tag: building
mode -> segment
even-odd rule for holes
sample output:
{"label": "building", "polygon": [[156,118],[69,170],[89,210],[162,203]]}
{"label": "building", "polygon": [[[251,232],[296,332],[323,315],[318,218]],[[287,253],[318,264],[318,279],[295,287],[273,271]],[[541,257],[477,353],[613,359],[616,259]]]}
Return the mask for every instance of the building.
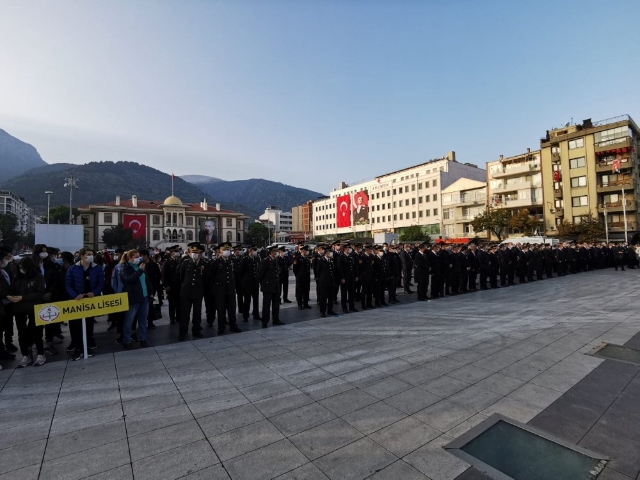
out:
{"label": "building", "polygon": [[343,182],[327,197],[313,202],[313,228],[314,236],[329,236],[333,238],[361,237],[372,236],[376,233],[402,233],[403,229],[418,224],[424,231],[432,236],[441,234],[441,191],[462,177],[482,182],[486,180],[485,170],[471,164],[464,164],[456,161],[455,152],[451,151],[444,157],[378,176],[371,180],[354,185],[348,185]]}
{"label": "building", "polygon": [[276,206],[267,206],[264,213],[259,217],[259,221],[269,228],[271,240],[281,242],[289,241],[290,234],[293,230],[293,216],[291,212],[284,212]]}
{"label": "building", "polygon": [[305,241],[313,237],[313,201],[310,200],[303,204],[292,208],[292,230],[290,240],[295,243],[296,242]]}
{"label": "building", "polygon": [[0,190],[0,214],[11,214],[15,216],[17,221],[16,231],[23,235],[30,234],[35,234],[35,227],[37,219],[34,210],[27,205],[24,198],[6,190]]}
{"label": "building", "polygon": [[466,178],[461,178],[442,191],[442,233],[443,239],[453,242],[460,242],[467,243],[469,239],[477,237],[487,239],[487,232],[475,232],[470,223],[477,215],[484,213],[487,205],[487,192],[486,183]]}
{"label": "building", "polygon": [[630,240],[632,235],[638,231],[638,151],[640,144],[638,127],[630,116],[626,115],[592,123],[590,118],[577,125],[571,125],[547,131],[546,136],[541,139],[542,173],[544,198],[545,230],[548,235],[557,235],[558,225],[564,221],[578,223],[584,215],[592,215],[607,225],[610,239],[623,241],[626,237]]}
{"label": "building", "polygon": [[[500,156],[499,160],[487,162],[487,191],[488,205],[494,208],[507,209],[515,213],[521,210],[526,209],[541,222],[537,233],[542,234],[544,230],[543,215],[543,197],[541,159],[541,150],[532,151],[528,148],[525,153],[509,157]],[[536,232],[516,232],[518,233],[531,234]],[[514,230],[509,233],[516,233]]]}
{"label": "building", "polygon": [[243,243],[244,237],[245,222],[248,217],[240,213],[221,209],[219,203],[212,207],[205,201],[198,204],[184,203],[178,198],[172,195],[163,201],[152,201],[140,200],[134,195],[131,199],[123,200],[117,195],[115,201],[79,207],[79,213],[76,223],[84,226],[84,244],[95,249],[101,249],[107,247],[102,239],[105,231],[119,224],[132,229],[136,240],[151,247],[163,249],[167,246],[178,244],[185,248],[188,243],[198,241],[206,245],[213,245],[225,241],[233,243]]}

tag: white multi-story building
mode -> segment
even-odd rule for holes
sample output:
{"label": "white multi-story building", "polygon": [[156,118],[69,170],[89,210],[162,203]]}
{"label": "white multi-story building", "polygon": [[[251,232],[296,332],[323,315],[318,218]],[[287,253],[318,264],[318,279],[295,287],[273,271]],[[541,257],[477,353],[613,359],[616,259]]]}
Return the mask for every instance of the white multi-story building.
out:
{"label": "white multi-story building", "polygon": [[35,233],[36,216],[34,210],[27,205],[23,197],[20,197],[11,192],[3,189],[0,193],[0,214],[11,214],[15,216],[17,220],[16,232],[17,231],[23,235],[31,233]]}
{"label": "white multi-story building", "polygon": [[293,214],[290,212],[284,212],[276,206],[268,206],[263,214],[259,216],[259,221],[268,227],[270,231],[270,236],[272,240],[279,241],[287,241],[289,237],[289,232],[293,231]]}
{"label": "white multi-story building", "polygon": [[470,222],[477,216],[485,212],[487,204],[487,195],[486,182],[481,182],[464,178],[458,180],[442,191],[442,219],[443,227],[442,234],[443,238],[453,242],[457,240],[464,241],[477,236],[486,238],[486,232],[475,232]]}
{"label": "white multi-story building", "polygon": [[371,236],[375,233],[388,232],[402,233],[403,229],[412,226],[419,225],[427,233],[433,236],[441,234],[441,191],[460,178],[466,178],[483,182],[486,178],[486,171],[471,164],[458,163],[455,159],[455,152],[451,151],[445,157],[407,168],[378,176],[371,180],[350,186],[343,183],[326,198],[313,202],[313,236],[347,237],[352,236]]}

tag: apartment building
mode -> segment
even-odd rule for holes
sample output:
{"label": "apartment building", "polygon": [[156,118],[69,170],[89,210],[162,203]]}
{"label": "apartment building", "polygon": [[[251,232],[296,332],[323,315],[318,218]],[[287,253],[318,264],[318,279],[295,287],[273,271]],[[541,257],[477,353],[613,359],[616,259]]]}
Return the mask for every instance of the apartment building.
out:
{"label": "apartment building", "polygon": [[[540,227],[537,232],[542,234],[544,229],[543,216],[543,196],[541,158],[541,150],[531,151],[528,147],[525,153],[509,157],[500,156],[498,160],[487,162],[487,193],[488,205],[494,208],[507,209],[515,213],[520,210],[526,209],[540,221]],[[516,232],[530,234],[531,232]]]}
{"label": "apartment building", "polygon": [[487,231],[475,232],[470,222],[478,215],[483,213],[486,209],[487,203],[487,192],[486,183],[466,178],[461,178],[448,187],[442,190],[442,235],[444,239],[454,243],[458,242],[467,243],[469,239],[477,237],[487,239]]}
{"label": "apartment building", "polygon": [[343,182],[327,197],[313,202],[313,236],[329,236],[334,238],[371,236],[376,233],[389,232],[402,234],[403,229],[415,225],[421,226],[425,232],[433,236],[441,235],[441,191],[462,177],[482,182],[486,179],[485,170],[471,164],[460,163],[456,161],[455,152],[451,151],[446,156],[410,167],[380,175],[370,180],[353,185],[348,185]]}
{"label": "apartment building", "polygon": [[27,205],[24,198],[17,195],[7,190],[0,190],[0,214],[13,214],[17,220],[16,231],[23,235],[31,233],[35,233],[36,216],[34,210]]}
{"label": "apartment building", "polygon": [[547,131],[546,136],[541,140],[542,173],[544,194],[545,232],[550,235],[556,235],[558,225],[565,220],[576,223],[585,215],[592,215],[607,225],[610,239],[618,240],[630,239],[638,230],[638,151],[640,144],[638,127],[629,115],[594,122],[587,118],[579,125],[571,125]]}

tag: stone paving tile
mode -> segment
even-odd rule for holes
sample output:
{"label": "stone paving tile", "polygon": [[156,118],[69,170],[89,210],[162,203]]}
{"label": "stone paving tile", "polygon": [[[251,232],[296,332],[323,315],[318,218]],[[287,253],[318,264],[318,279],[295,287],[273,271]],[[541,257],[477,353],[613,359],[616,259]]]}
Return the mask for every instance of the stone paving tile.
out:
{"label": "stone paving tile", "polygon": [[277,480],[326,480],[329,478],[312,463],[308,463],[289,472],[277,477]]}
{"label": "stone paving tile", "polygon": [[530,383],[528,383],[508,394],[509,397],[534,406],[543,409],[551,404],[562,395],[561,393],[554,390],[543,387]]}
{"label": "stone paving tile", "polygon": [[469,466],[467,463],[450,454],[441,447],[450,442],[453,438],[444,435],[437,438],[415,451],[404,457],[403,460],[433,480],[448,480],[456,477],[464,472]]}
{"label": "stone paving tile", "polygon": [[337,416],[342,416],[365,407],[378,401],[375,397],[359,389],[352,389],[347,391],[319,401],[319,403]]}
{"label": "stone paving tile", "polygon": [[290,441],[310,460],[314,460],[362,438],[363,434],[356,430],[343,420],[338,418],[329,422],[322,424],[290,437]]}
{"label": "stone paving tile", "polygon": [[15,446],[0,450],[0,474],[6,473],[36,464],[40,464],[43,458],[46,444],[46,440],[38,440]]}
{"label": "stone paving tile", "polygon": [[41,468],[41,464],[37,462],[37,464],[17,469],[4,474],[0,474],[0,480],[38,480]]}
{"label": "stone paving tile", "polygon": [[181,477],[181,480],[231,480],[225,469],[220,465],[215,465],[203,469],[185,476]]}
{"label": "stone paving tile", "polygon": [[71,414],[60,416],[55,414],[51,427],[50,435],[53,436],[87,428],[115,421],[123,417],[122,405],[119,403],[84,411],[75,414]]}
{"label": "stone paving tile", "polygon": [[189,409],[186,405],[182,404],[160,410],[153,410],[138,415],[128,416],[125,419],[127,430],[127,434],[131,437],[162,428],[192,420],[194,417]]}
{"label": "stone paving tile", "polygon": [[246,404],[221,412],[198,418],[197,421],[204,434],[208,437],[214,436],[261,421],[266,417],[252,404]]}
{"label": "stone paving tile", "polygon": [[444,375],[436,379],[420,386],[420,388],[442,397],[448,397],[470,386],[468,383],[453,378],[446,375]]}
{"label": "stone paving tile", "polygon": [[127,464],[98,474],[87,477],[86,476],[87,480],[133,480],[133,474],[131,465]]}
{"label": "stone paving tile", "polygon": [[441,435],[441,432],[427,425],[413,417],[408,417],[373,433],[368,437],[392,453],[399,457],[403,457],[413,451]]}
{"label": "stone paving tile", "polygon": [[60,457],[76,453],[120,440],[126,439],[125,423],[123,419],[118,419],[117,421],[102,424],[63,434],[49,437],[46,448],[44,460],[47,461]]}
{"label": "stone paving tile", "polygon": [[91,476],[130,463],[129,450],[128,452],[127,442],[119,440],[112,443],[51,460],[43,462],[40,478],[50,480],[75,480]]}
{"label": "stone paving tile", "polygon": [[368,438],[363,438],[314,461],[315,465],[327,475],[330,479],[341,480],[360,480],[368,477],[385,467],[396,461],[397,457],[390,453]]}
{"label": "stone paving tile", "polygon": [[246,453],[276,442],[285,438],[282,434],[272,423],[265,419],[213,437],[207,438],[214,449],[220,460],[224,462],[228,460]]}
{"label": "stone paving tile", "polygon": [[359,431],[367,435],[398,421],[407,415],[383,402],[378,402],[346,415],[342,418]]}
{"label": "stone paving tile", "polygon": [[204,435],[195,420],[191,420],[184,422],[154,430],[137,436],[129,437],[129,448],[132,462],[185,445],[204,439]]}
{"label": "stone paving tile", "polygon": [[294,435],[313,427],[329,421],[337,417],[318,403],[314,403],[270,418],[270,421],[282,432],[288,436]]}
{"label": "stone paving tile", "polygon": [[289,440],[285,439],[278,442],[235,458],[229,461],[225,462],[225,467],[233,480],[266,480],[278,477],[280,475],[294,470],[309,462],[305,457]]}
{"label": "stone paving tile", "polygon": [[397,394],[412,387],[411,384],[405,382],[392,376],[390,376],[377,381],[368,385],[362,387],[362,390],[381,400]]}
{"label": "stone paving tile", "polygon": [[392,396],[385,399],[384,402],[392,406],[405,413],[410,415],[419,411],[441,400],[441,397],[417,387],[415,387]]}
{"label": "stone paving tile", "polygon": [[201,440],[196,442],[178,447],[165,452],[144,458],[141,460],[133,462],[133,471],[135,479],[147,479],[151,480],[174,479],[182,477],[210,466],[220,463],[215,453],[207,440]]}
{"label": "stone paving tile", "polygon": [[398,460],[392,464],[382,469],[372,476],[367,478],[370,480],[430,480],[429,478],[402,460]]}

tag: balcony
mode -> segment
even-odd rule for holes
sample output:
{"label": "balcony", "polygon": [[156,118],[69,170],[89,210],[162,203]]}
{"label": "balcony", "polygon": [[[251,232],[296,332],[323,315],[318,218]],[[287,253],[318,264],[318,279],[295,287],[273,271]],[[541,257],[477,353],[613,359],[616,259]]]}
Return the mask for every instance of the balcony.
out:
{"label": "balcony", "polygon": [[[609,161],[602,160],[597,161],[595,170],[599,173],[612,172],[612,166],[613,160],[607,160]],[[630,156],[618,158],[615,159],[620,161],[620,170],[628,169],[632,167]]]}
{"label": "balcony", "polygon": [[604,213],[606,208],[607,213],[622,212],[626,207],[626,211],[632,211],[636,210],[636,204],[634,200],[628,199],[624,201],[624,206],[622,199],[615,202],[610,202],[602,203],[598,205],[598,212]]}
{"label": "balcony", "polygon": [[555,189],[554,192],[554,198],[563,198],[563,190],[561,189]]}
{"label": "balcony", "polygon": [[614,151],[618,149],[627,148],[632,148],[632,140],[629,136],[605,141],[598,143],[595,147],[595,153],[598,154],[604,152],[610,151]]}
{"label": "balcony", "polygon": [[635,180],[631,177],[627,177],[621,180],[611,181],[607,183],[603,183],[601,182],[597,184],[597,192],[600,193],[615,192],[620,191],[624,188],[626,190],[634,190],[636,185]]}
{"label": "balcony", "polygon": [[[609,232],[624,232],[625,229],[624,222],[608,222],[608,228]],[[635,231],[637,226],[635,222],[631,222],[627,221],[627,231]]]}
{"label": "balcony", "polygon": [[540,162],[524,162],[510,167],[506,167],[500,172],[492,172],[491,175],[494,179],[510,177],[511,176],[517,176],[540,171]]}
{"label": "balcony", "polygon": [[500,186],[491,189],[491,194],[496,194],[508,192],[512,192],[529,189],[536,188],[541,188],[541,182],[525,181],[521,182],[508,184],[500,184]]}
{"label": "balcony", "polygon": [[483,192],[482,194],[470,194],[455,196],[449,201],[445,201],[443,198],[442,205],[445,206],[452,206],[475,205],[482,205],[486,204],[486,193]]}
{"label": "balcony", "polygon": [[558,162],[561,160],[560,153],[558,152],[552,152],[551,154],[551,158],[552,162]]}
{"label": "balcony", "polygon": [[523,208],[542,204],[542,198],[534,198],[528,197],[526,198],[520,198],[506,199],[498,203],[494,203],[493,206],[497,208]]}
{"label": "balcony", "polygon": [[564,217],[564,208],[559,208],[555,209],[555,216],[558,217]]}

